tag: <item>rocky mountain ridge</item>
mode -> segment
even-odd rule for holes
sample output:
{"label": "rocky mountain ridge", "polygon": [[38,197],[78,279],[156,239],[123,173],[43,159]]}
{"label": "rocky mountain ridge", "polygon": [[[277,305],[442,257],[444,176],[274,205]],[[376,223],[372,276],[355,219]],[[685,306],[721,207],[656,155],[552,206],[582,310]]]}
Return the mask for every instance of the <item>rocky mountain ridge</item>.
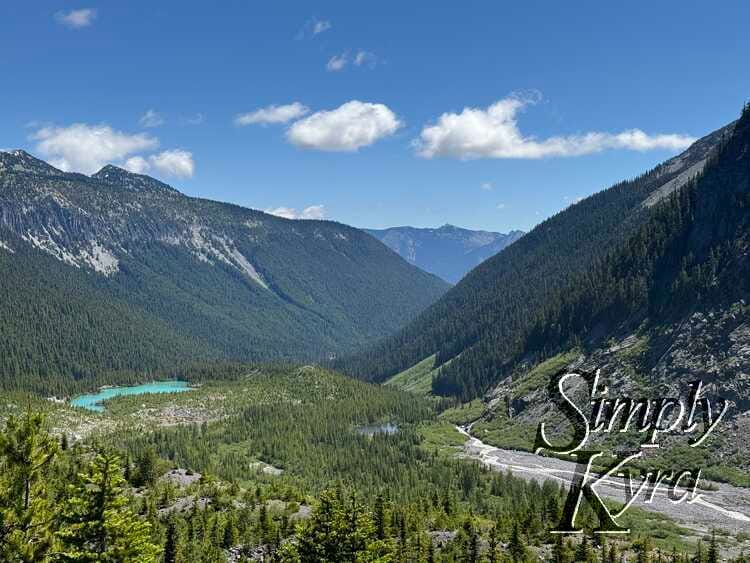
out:
{"label": "rocky mountain ridge", "polygon": [[[363,231],[335,222],[288,220],[234,205],[189,197],[158,180],[109,166],[91,176],[63,172],[22,151],[0,153],[0,268],[3,272],[2,289],[7,297],[0,308],[11,323],[4,328],[0,370],[17,374],[50,370],[40,352],[21,351],[46,349],[56,372],[100,369],[147,369],[199,358],[251,361],[282,360],[317,361],[393,331],[442,293],[448,284],[412,266]],[[79,358],[62,350],[61,345],[90,348],[100,340],[89,332],[97,327],[100,332],[123,330],[140,337],[153,330],[150,358],[138,358],[138,338],[107,357],[92,349]],[[170,350],[160,361],[155,339]],[[63,338],[58,331],[66,321],[74,326]],[[78,309],[68,312],[72,292],[76,294]],[[31,299],[36,292],[43,297],[36,311]],[[111,311],[120,311],[121,327]],[[28,324],[44,323],[31,332]],[[104,351],[115,345],[100,343]],[[49,315],[39,314],[49,305]]]}
{"label": "rocky mountain ridge", "polygon": [[447,224],[437,228],[418,228],[406,226],[383,229],[367,229],[366,231],[380,240],[408,261],[424,270],[432,273],[451,283],[457,283],[466,273],[522,236],[523,232],[518,230],[502,233],[466,229]]}

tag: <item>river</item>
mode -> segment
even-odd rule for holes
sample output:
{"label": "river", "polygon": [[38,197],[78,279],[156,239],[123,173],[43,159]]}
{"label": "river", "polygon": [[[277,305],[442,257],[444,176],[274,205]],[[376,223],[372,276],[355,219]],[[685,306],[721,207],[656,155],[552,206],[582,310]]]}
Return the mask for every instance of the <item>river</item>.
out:
{"label": "river", "polygon": [[[646,495],[641,495],[632,505],[643,509],[661,513],[677,521],[682,527],[703,534],[713,529],[722,529],[735,533],[743,531],[750,532],[750,489],[712,482],[718,490],[700,491],[701,495],[692,503],[683,502],[677,505],[668,498],[666,488],[658,488],[652,503],[647,504],[643,502]],[[516,476],[539,481],[550,479],[569,484],[575,471],[576,463],[520,451],[501,449],[487,444],[470,434],[470,427],[456,427],[467,438],[462,455],[476,460],[497,471],[511,470]],[[596,491],[602,496],[625,502],[626,481],[622,479],[613,477],[602,481],[600,485],[596,485]]]}

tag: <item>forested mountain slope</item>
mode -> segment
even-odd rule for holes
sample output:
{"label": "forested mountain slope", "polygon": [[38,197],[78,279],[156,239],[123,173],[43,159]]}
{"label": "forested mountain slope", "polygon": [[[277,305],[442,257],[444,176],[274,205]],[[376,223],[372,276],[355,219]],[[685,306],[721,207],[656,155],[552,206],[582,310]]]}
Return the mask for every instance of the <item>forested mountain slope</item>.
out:
{"label": "forested mountain slope", "polygon": [[[546,419],[556,431],[566,426],[548,391],[548,385],[559,369],[597,371],[613,397],[687,397],[690,383],[700,381],[705,386],[702,394],[719,405],[718,397],[729,401],[720,425],[702,449],[688,447],[678,433],[666,437],[652,462],[661,468],[674,469],[688,461],[706,467],[704,477],[750,487],[750,300],[750,109],[745,109],[732,137],[727,139],[700,176],[654,209],[654,213],[635,233],[578,277],[577,283],[548,303],[524,337],[524,353],[509,365],[479,402],[472,404],[472,431],[493,445],[532,450],[537,424]],[[620,433],[599,435],[595,439],[617,447],[634,437]],[[460,378],[450,382],[460,386]]]}
{"label": "forested mountain slope", "polygon": [[[591,196],[550,218],[494,257],[484,262],[403,330],[363,354],[340,360],[336,366],[351,374],[371,380],[381,381],[436,353],[436,370],[433,382],[433,392],[469,399],[482,393],[511,373],[522,360],[551,354],[567,343],[605,338],[615,323],[623,321],[618,310],[609,304],[612,298],[627,304],[635,292],[649,292],[653,280],[647,275],[633,278],[634,287],[622,288],[630,282],[621,277],[637,262],[653,260],[654,244],[668,245],[669,237],[660,230],[674,228],[670,221],[685,221],[674,206],[681,189],[694,178],[732,135],[734,123],[699,140],[685,152],[635,179],[623,182]],[[664,213],[678,214],[677,218],[662,218]],[[626,257],[615,257],[617,252],[626,252]]]}
{"label": "forested mountain slope", "polygon": [[363,231],[328,221],[292,221],[232,205],[188,197],[159,181],[109,166],[91,177],[60,171],[22,151],[0,152],[0,350],[0,381],[27,380],[33,377],[79,377],[106,370],[150,370],[198,360],[227,359],[249,361],[287,360],[316,361],[353,348],[392,332],[445,291],[447,283],[412,266]]}
{"label": "forested mountain slope", "polygon": [[524,232],[516,230],[506,233],[470,230],[447,224],[437,228],[396,227],[384,229],[369,229],[365,231],[377,238],[408,261],[426,271],[434,274],[451,283],[456,283],[472,269],[522,236]]}

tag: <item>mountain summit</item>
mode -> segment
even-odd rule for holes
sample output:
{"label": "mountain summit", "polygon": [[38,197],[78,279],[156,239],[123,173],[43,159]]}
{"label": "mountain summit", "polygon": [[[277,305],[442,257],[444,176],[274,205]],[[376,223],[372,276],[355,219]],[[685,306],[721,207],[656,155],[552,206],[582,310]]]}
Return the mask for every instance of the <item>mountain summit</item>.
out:
{"label": "mountain summit", "polygon": [[133,191],[140,192],[148,190],[154,190],[169,191],[179,193],[172,187],[149,176],[134,173],[113,165],[107,165],[90,177],[102,183],[122,187]]}
{"label": "mountain summit", "polygon": [[524,232],[515,230],[506,234],[494,232],[470,230],[446,224],[438,228],[395,227],[381,230],[371,229],[365,231],[380,240],[411,263],[426,271],[434,274],[451,283],[457,283],[466,273],[522,236]]}

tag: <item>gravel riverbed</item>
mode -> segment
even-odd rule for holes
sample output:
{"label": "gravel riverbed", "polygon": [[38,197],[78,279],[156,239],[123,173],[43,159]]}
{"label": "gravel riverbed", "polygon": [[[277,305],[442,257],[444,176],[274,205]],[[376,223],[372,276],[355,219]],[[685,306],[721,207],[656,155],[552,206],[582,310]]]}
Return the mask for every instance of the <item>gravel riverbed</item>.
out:
{"label": "gravel riverbed", "polygon": [[[684,502],[676,504],[667,497],[667,487],[657,489],[652,502],[647,504],[643,501],[647,495],[641,494],[632,505],[647,510],[661,513],[675,520],[679,525],[699,535],[703,535],[713,529],[722,529],[734,534],[741,532],[750,533],[750,489],[738,487],[722,483],[711,483],[717,490],[701,490],[698,498],[692,503]],[[467,438],[462,455],[474,459],[495,470],[502,471],[510,470],[518,477],[540,481],[551,479],[569,484],[575,471],[576,463],[520,451],[502,449],[486,444],[470,434],[466,427],[457,427]],[[613,477],[603,481],[594,488],[602,496],[625,502],[626,480]]]}

